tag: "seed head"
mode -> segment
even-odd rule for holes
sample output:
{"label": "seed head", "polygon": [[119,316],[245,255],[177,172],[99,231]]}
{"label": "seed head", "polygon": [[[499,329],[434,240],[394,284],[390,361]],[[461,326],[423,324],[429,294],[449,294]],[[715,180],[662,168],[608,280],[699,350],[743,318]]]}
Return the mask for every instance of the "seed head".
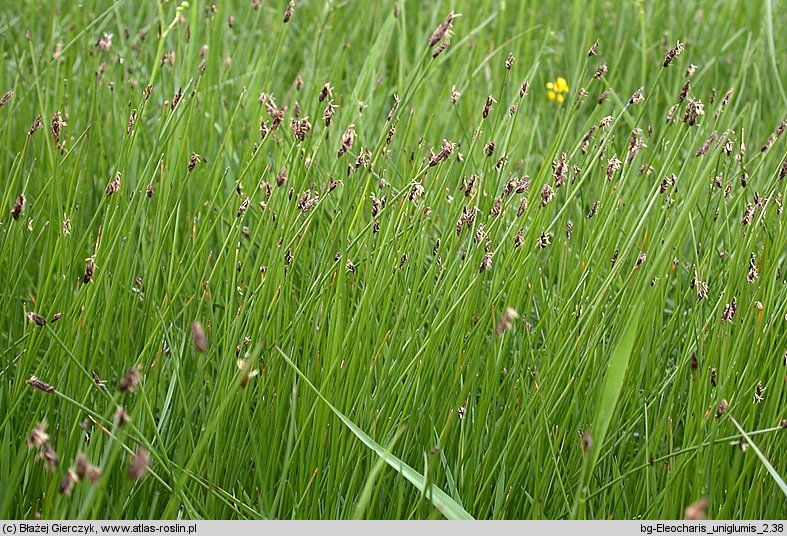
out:
{"label": "seed head", "polygon": [[645,252],[641,251],[639,254],[635,264],[635,269],[641,266],[646,260],[647,256]]}
{"label": "seed head", "polygon": [[457,16],[452,11],[437,27],[431,35],[428,41],[428,45],[431,47],[438,43],[449,31],[453,20]]}
{"label": "seed head", "polygon": [[42,127],[42,120],[40,115],[38,115],[34,120],[28,132],[28,136],[31,136],[38,130]]}
{"label": "seed head", "polygon": [[429,166],[431,167],[435,166],[444,161],[448,159],[453,152],[456,146],[456,144],[445,139],[443,139],[441,143],[441,150],[436,154],[432,154],[429,161]]}
{"label": "seed head", "polygon": [[47,393],[51,393],[55,391],[54,387],[44,382],[39,380],[36,376],[32,376],[25,382],[33,388],[41,391]]}
{"label": "seed head", "polygon": [[295,1],[291,0],[288,4],[284,12],[283,17],[283,21],[285,24],[289,22],[293,14],[295,6]]}
{"label": "seed head", "polygon": [[56,145],[59,144],[61,133],[62,126],[66,126],[66,122],[62,118],[61,112],[56,111],[53,117],[51,124],[51,133],[54,141]]}
{"label": "seed head", "polygon": [[580,432],[580,444],[583,454],[587,454],[591,449],[593,444],[593,440],[592,433],[588,430]]}
{"label": "seed head", "polygon": [[763,402],[764,398],[763,394],[766,389],[759,380],[756,385],[753,397],[753,403],[758,403]]}
{"label": "seed head", "polygon": [[25,441],[27,448],[34,448],[39,449],[49,442],[49,436],[46,432],[47,422],[41,422],[30,432]]}
{"label": "seed head", "polygon": [[528,198],[523,197],[518,208],[517,213],[517,217],[521,217],[527,209],[529,204]]}
{"label": "seed head", "polygon": [[1,97],[0,98],[0,107],[4,106],[13,96],[14,92],[9,90]]}
{"label": "seed head", "polygon": [[729,408],[729,404],[726,399],[722,399],[719,404],[716,413],[716,417],[717,419],[723,416],[728,409]]}
{"label": "seed head", "polygon": [[[295,138],[300,141],[304,141],[307,134],[308,134],[312,127],[312,126],[307,116],[301,119],[291,118],[291,129]],[[327,122],[330,123],[330,118]]]}
{"label": "seed head", "polygon": [[614,174],[621,166],[622,162],[615,154],[608,161],[606,173],[607,180],[610,182]]}
{"label": "seed head", "polygon": [[198,352],[203,352],[207,351],[208,345],[204,329],[201,323],[195,320],[191,325],[192,342]]}
{"label": "seed head", "polygon": [[684,511],[684,520],[707,520],[707,514],[706,514],[709,504],[708,498],[702,498],[689,505]]}
{"label": "seed head", "polygon": [[18,221],[24,209],[26,202],[26,198],[24,194],[20,194],[18,198],[15,201],[11,213],[14,220]]}
{"label": "seed head", "polygon": [[141,380],[141,365],[136,365],[128,371],[124,377],[122,378],[117,387],[120,392],[135,392]]}
{"label": "seed head", "polygon": [[705,155],[708,151],[713,142],[717,139],[717,132],[713,131],[700,148],[696,151],[695,156],[698,157]]}
{"label": "seed head", "polygon": [[682,53],[684,49],[684,45],[678,40],[676,46],[669,50],[666,55],[663,63],[663,67],[666,68],[670,65],[675,58]]}
{"label": "seed head", "polygon": [[594,80],[595,79],[600,79],[605,76],[608,71],[608,67],[606,63],[602,63],[597,69],[593,75]]}
{"label": "seed head", "polygon": [[759,276],[755,258],[753,252],[750,257],[749,268],[746,279],[747,283],[753,283]]}
{"label": "seed head", "polygon": [[499,336],[510,329],[514,320],[520,317],[519,316],[518,312],[514,309],[510,307],[506,308],[497,325],[495,329],[495,334]]}
{"label": "seed head", "polygon": [[696,280],[697,292],[697,297],[698,301],[705,299],[707,299],[708,295],[708,285],[705,281]]}
{"label": "seed head", "polygon": [[482,111],[482,116],[483,118],[487,118],[492,108],[493,104],[497,102],[493,97],[492,95],[489,95],[486,100],[485,104]]}
{"label": "seed head", "polygon": [[117,192],[120,188],[121,182],[121,172],[117,171],[114,177],[108,184],[105,190],[106,196],[110,196]]}
{"label": "seed head", "polygon": [[326,107],[323,114],[323,120],[326,128],[329,127],[332,121],[332,118],[335,113],[337,106],[330,102],[329,102]]}
{"label": "seed head", "polygon": [[62,495],[66,496],[70,496],[75,486],[79,479],[75,472],[71,469],[68,469],[65,475],[58,488],[58,492]]}
{"label": "seed head", "polygon": [[587,52],[587,56],[590,57],[597,55],[597,51],[599,44],[596,40],[591,46]]}
{"label": "seed head", "polygon": [[452,103],[455,104],[458,100],[460,98],[461,94],[457,89],[455,85],[452,85],[452,87],[450,97]]}
{"label": "seed head", "polygon": [[568,169],[567,160],[568,156],[566,152],[563,152],[559,157],[555,157],[552,162],[553,177],[557,188],[563,186],[568,176]]}
{"label": "seed head", "polygon": [[114,419],[120,429],[131,421],[131,419],[127,412],[123,406],[118,406],[114,414]]}
{"label": "seed head", "polygon": [[145,477],[149,468],[151,460],[149,452],[145,448],[140,446],[137,451],[132,457],[129,463],[128,472],[129,476],[132,480],[139,481]]}
{"label": "seed head", "polygon": [[690,126],[695,126],[700,115],[704,115],[704,108],[703,104],[701,100],[696,100],[690,97],[689,97],[685,112],[682,120]]}
{"label": "seed head", "polygon": [[450,39],[444,39],[444,40],[440,42],[438,46],[433,50],[432,54],[432,58],[437,58],[450,44]]}
{"label": "seed head", "polygon": [[730,303],[727,303],[724,308],[722,313],[721,320],[729,323],[733,323],[733,318],[737,308],[737,304],[736,297],[733,297]]}
{"label": "seed head", "polygon": [[541,191],[541,206],[544,207],[555,197],[555,192],[548,184],[544,184]]}
{"label": "seed head", "polygon": [[514,62],[514,58],[513,53],[509,53],[507,58],[505,64],[506,69],[509,70],[511,69]]}
{"label": "seed head", "polygon": [[645,88],[641,87],[635,91],[630,98],[628,102],[630,104],[638,104],[644,102],[643,89]]}
{"label": "seed head", "polygon": [[541,234],[537,242],[540,248],[544,248],[550,244],[551,237],[548,233],[545,233]]}
{"label": "seed head", "polygon": [[336,157],[340,157],[349,151],[354,143],[356,133],[354,129],[354,124],[350,124],[347,128],[342,136],[341,144]]}
{"label": "seed head", "polygon": [[28,312],[27,317],[28,321],[38,326],[44,326],[46,323],[46,319],[40,315],[34,312]]}
{"label": "seed head", "polygon": [[519,92],[520,99],[524,98],[527,94],[527,92],[529,88],[530,82],[526,80],[521,84]]}
{"label": "seed head", "polygon": [[491,253],[486,252],[483,257],[481,263],[479,267],[479,273],[481,273],[492,268],[492,257]]}
{"label": "seed head", "polygon": [[332,94],[333,88],[330,83],[326,82],[319,92],[318,99],[321,103],[326,99],[332,98]]}

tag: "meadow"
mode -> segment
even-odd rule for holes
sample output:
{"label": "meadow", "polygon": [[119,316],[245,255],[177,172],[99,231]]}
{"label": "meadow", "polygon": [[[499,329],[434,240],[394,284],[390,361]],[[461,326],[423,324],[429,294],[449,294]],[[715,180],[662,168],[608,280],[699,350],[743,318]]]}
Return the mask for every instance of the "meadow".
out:
{"label": "meadow", "polygon": [[24,1],[6,3],[0,13],[0,278],[0,518],[197,519],[783,519],[787,513],[787,224],[782,208],[787,166],[787,6],[783,0],[729,1],[333,0],[191,2],[118,0]]}

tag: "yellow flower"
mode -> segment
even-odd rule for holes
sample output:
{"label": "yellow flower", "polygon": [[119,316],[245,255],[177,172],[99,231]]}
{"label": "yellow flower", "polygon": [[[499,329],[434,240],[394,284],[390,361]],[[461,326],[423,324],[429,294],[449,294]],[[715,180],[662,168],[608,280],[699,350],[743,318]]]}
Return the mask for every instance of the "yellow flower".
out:
{"label": "yellow flower", "polygon": [[547,96],[549,100],[561,103],[565,100],[565,94],[569,91],[569,87],[565,78],[563,77],[557,77],[555,81],[547,83]]}

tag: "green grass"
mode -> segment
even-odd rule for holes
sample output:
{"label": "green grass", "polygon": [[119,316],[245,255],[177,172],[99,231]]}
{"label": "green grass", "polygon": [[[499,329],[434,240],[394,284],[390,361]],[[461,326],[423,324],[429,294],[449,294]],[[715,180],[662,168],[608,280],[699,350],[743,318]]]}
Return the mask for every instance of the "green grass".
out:
{"label": "green grass", "polygon": [[[13,2],[0,12],[0,92],[14,91],[0,110],[0,162],[4,183],[0,223],[0,518],[92,518],[681,518],[690,504],[707,497],[709,518],[783,518],[786,511],[787,437],[787,226],[781,209],[787,134],[760,149],[787,116],[785,13],[780,1],[562,2],[456,1],[299,1],[288,24],[282,21],[286,2],[174,3],[88,0],[84,2]],[[95,483],[83,477],[69,496],[58,491],[80,454],[102,471]],[[702,100],[705,112],[694,126],[684,121],[688,97],[667,122],[692,65],[690,98]],[[453,11],[452,44],[435,59],[427,45],[432,32]],[[60,464],[48,470],[43,447],[26,447],[29,433],[42,421]],[[259,124],[274,122],[258,98],[264,91],[284,112],[280,127],[262,138]],[[570,88],[562,105],[547,98],[546,83],[565,77]],[[314,125],[301,142],[290,125],[296,109]],[[130,479],[133,455],[150,453],[146,477]],[[118,388],[135,365],[141,376],[134,392]],[[565,152],[566,179],[558,187],[552,165]],[[357,134],[346,154],[336,157],[349,124]],[[686,49],[665,69],[664,57],[679,39]],[[449,156],[431,167],[444,139],[456,144]],[[695,155],[712,132],[732,142],[712,143],[705,155]],[[635,128],[645,146],[629,159],[629,141]],[[28,384],[32,375],[54,388],[47,393]],[[329,127],[322,121],[327,102],[337,105]],[[55,140],[51,125],[57,111],[65,122]],[[123,427],[115,415],[121,405],[132,419]],[[591,77],[602,62],[610,69],[601,80]],[[42,327],[26,318],[33,311],[48,320]],[[496,100],[486,118],[481,112],[490,94]],[[737,305],[730,322],[721,320],[732,301]],[[120,186],[109,196],[106,189],[120,172]],[[610,124],[582,140],[607,115]],[[628,102],[641,86],[645,102]],[[555,197],[542,205],[545,184]],[[317,99],[326,82],[333,95]],[[27,134],[39,114],[43,127]],[[515,191],[527,173],[529,189]],[[597,56],[585,54],[597,39]]]}

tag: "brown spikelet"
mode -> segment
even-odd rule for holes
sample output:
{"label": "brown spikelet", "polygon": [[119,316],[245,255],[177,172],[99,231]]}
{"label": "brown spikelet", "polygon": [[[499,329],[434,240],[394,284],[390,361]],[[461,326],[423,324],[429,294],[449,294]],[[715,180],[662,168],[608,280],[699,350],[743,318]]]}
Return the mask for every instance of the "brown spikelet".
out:
{"label": "brown spikelet", "polygon": [[487,118],[492,108],[493,104],[497,102],[493,97],[492,95],[489,95],[486,100],[485,104],[482,111],[482,116],[483,118]]}
{"label": "brown spikelet", "polygon": [[198,352],[203,352],[207,351],[208,345],[204,329],[201,323],[196,321],[191,324],[192,342]]}
{"label": "brown spikelet", "polygon": [[183,94],[182,92],[182,88],[179,88],[178,90],[173,96],[171,103],[171,109],[174,110],[175,108],[181,100]]}
{"label": "brown spikelet", "polygon": [[0,107],[4,106],[13,96],[14,92],[9,90],[1,97],[0,98]]}
{"label": "brown spikelet", "polygon": [[437,27],[431,35],[428,41],[428,45],[431,47],[438,43],[449,31],[453,20],[456,16],[452,11]]}
{"label": "brown spikelet", "polygon": [[16,221],[18,221],[24,209],[26,202],[26,198],[24,194],[20,194],[15,201],[11,212],[12,218]]}
{"label": "brown spikelet", "polygon": [[66,496],[70,496],[75,486],[79,479],[75,472],[71,469],[68,469],[64,477],[58,486],[58,490],[59,494]]}
{"label": "brown spikelet", "polygon": [[137,118],[137,110],[133,109],[129,117],[127,124],[127,132],[129,135],[132,131],[136,122]]}
{"label": "brown spikelet", "polygon": [[587,52],[587,56],[590,57],[594,56],[598,53],[597,52],[599,44],[596,40],[590,47]]}
{"label": "brown spikelet", "polygon": [[332,98],[333,92],[332,94],[333,88],[330,83],[326,82],[321,89],[319,93],[318,98],[319,102],[323,102],[326,99]]}
{"label": "brown spikelet", "polygon": [[294,12],[295,4],[296,3],[292,0],[288,3],[288,4],[283,14],[283,21],[285,24],[289,22]]}
{"label": "brown spikelet", "polygon": [[90,258],[86,267],[83,278],[83,284],[87,284],[91,282],[93,278],[94,271],[96,267],[94,260]]}
{"label": "brown spikelet", "polygon": [[123,406],[118,406],[114,414],[114,420],[119,428],[126,426],[131,420],[131,418]]}
{"label": "brown spikelet", "polygon": [[202,161],[202,156],[195,152],[192,152],[190,156],[187,168],[189,173],[193,171],[198,163]]}
{"label": "brown spikelet", "polygon": [[27,448],[35,448],[39,449],[49,442],[49,436],[46,432],[47,422],[41,422],[30,432],[25,441]]}
{"label": "brown spikelet", "polygon": [[491,253],[486,252],[483,257],[481,263],[479,267],[479,273],[481,273],[492,268],[492,257]]}
{"label": "brown spikelet", "polygon": [[132,480],[139,481],[145,477],[149,468],[151,460],[149,452],[144,447],[140,446],[129,462],[128,471],[129,476]]}
{"label": "brown spikelet", "polygon": [[715,415],[717,419],[723,416],[728,409],[729,408],[729,404],[726,399],[722,399],[719,404]]}
{"label": "brown spikelet", "polygon": [[28,312],[27,317],[28,321],[38,326],[44,326],[46,323],[46,319],[40,315],[34,312]]}
{"label": "brown spikelet", "polygon": [[450,39],[446,39],[442,41],[435,47],[435,48],[432,53],[432,57],[433,59],[438,57],[450,44]]}
{"label": "brown spikelet", "polygon": [[34,120],[28,132],[28,136],[31,136],[38,130],[42,127],[42,120],[40,115],[38,115]]}
{"label": "brown spikelet", "polygon": [[51,133],[54,141],[57,146],[60,141],[62,127],[67,125],[63,119],[60,111],[56,111],[53,117],[51,124]]}
{"label": "brown spikelet", "polygon": [[507,307],[504,312],[495,328],[495,333],[498,337],[510,329],[513,323],[519,316],[518,312],[514,309],[510,307]]}
{"label": "brown spikelet", "polygon": [[694,157],[699,157],[705,155],[708,151],[713,142],[717,139],[717,132],[713,131],[700,148],[696,152]]}
{"label": "brown spikelet", "polygon": [[54,387],[40,380],[36,376],[32,376],[25,382],[33,388],[41,391],[47,393],[51,393],[55,391]]}
{"label": "brown spikelet", "polygon": [[678,40],[676,46],[669,50],[666,55],[663,63],[663,67],[666,68],[671,64],[676,57],[682,53],[684,49],[684,45]]}
{"label": "brown spikelet", "polygon": [[118,384],[117,389],[121,392],[135,392],[141,380],[141,365],[136,365],[130,369]]}
{"label": "brown spikelet", "polygon": [[736,297],[733,296],[731,302],[726,304],[724,308],[721,316],[721,320],[729,323],[733,323],[733,318],[737,308],[737,304]]}
{"label": "brown spikelet", "polygon": [[644,102],[643,89],[645,88],[641,87],[635,91],[630,98],[628,102],[630,104],[638,104]]}
{"label": "brown spikelet", "polygon": [[355,139],[356,134],[354,128],[354,124],[350,124],[347,128],[342,136],[341,144],[336,157],[340,157],[345,154],[351,149]]}
{"label": "brown spikelet", "polygon": [[702,498],[689,505],[684,511],[684,519],[695,521],[707,519],[707,511],[709,504],[708,498]]}
{"label": "brown spikelet", "polygon": [[121,172],[117,171],[114,177],[108,184],[105,190],[106,196],[110,196],[117,192],[120,188],[121,184]]}
{"label": "brown spikelet", "polygon": [[527,79],[521,84],[519,92],[520,99],[524,98],[527,94],[527,92],[529,88],[530,83]]}

